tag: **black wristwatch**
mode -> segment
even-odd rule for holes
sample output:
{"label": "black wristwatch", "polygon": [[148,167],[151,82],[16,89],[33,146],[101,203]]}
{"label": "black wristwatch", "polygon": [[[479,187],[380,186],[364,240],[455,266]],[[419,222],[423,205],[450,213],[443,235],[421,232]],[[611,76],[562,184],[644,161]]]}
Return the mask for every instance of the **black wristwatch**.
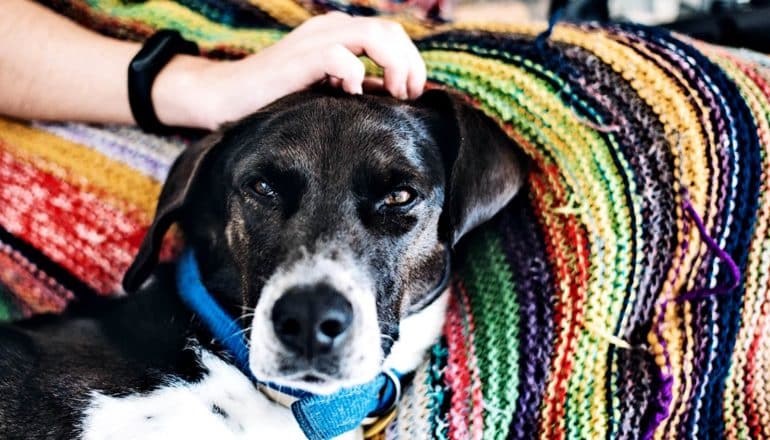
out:
{"label": "black wristwatch", "polygon": [[159,121],[152,102],[152,86],[158,74],[174,56],[180,54],[199,55],[198,46],[193,42],[184,39],[179,32],[172,30],[161,30],[148,38],[141,49],[130,62],[128,70],[128,93],[130,106],[133,116],[139,127],[148,132],[158,134],[166,134],[173,130]]}

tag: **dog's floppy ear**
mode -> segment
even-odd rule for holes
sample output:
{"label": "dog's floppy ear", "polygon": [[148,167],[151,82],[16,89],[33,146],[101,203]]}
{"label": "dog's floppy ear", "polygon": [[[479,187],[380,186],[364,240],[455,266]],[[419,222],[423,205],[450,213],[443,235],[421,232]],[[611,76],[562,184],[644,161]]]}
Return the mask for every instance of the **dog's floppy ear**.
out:
{"label": "dog's floppy ear", "polygon": [[177,220],[188,198],[191,189],[207,158],[221,140],[222,136],[222,129],[208,136],[187,148],[176,160],[172,166],[160,194],[154,219],[148,230],[133,262],[127,271],[123,279],[123,287],[126,292],[132,292],[138,289],[151,274],[158,262],[159,254],[163,239],[170,226]]}
{"label": "dog's floppy ear", "polygon": [[440,237],[453,246],[468,232],[491,218],[505,206],[519,190],[523,180],[523,155],[517,147],[495,122],[463,100],[459,95],[441,90],[429,90],[417,102],[431,109],[439,115],[439,119],[432,124],[442,150],[447,176],[447,191],[439,228]]}

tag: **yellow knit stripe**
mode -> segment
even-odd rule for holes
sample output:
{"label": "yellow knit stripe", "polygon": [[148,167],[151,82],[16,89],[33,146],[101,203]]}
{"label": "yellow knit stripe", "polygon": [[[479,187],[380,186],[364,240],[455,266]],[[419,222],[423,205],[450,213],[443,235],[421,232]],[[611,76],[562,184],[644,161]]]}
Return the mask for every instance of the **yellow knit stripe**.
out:
{"label": "yellow knit stripe", "polygon": [[121,210],[129,211],[138,209],[144,218],[152,218],[160,191],[160,183],[119,162],[113,160],[82,145],[68,141],[46,132],[34,129],[24,124],[0,117],[0,140],[5,142],[5,148],[20,159],[27,161],[35,161],[35,166],[55,175],[70,184],[83,188],[89,186],[122,202]]}

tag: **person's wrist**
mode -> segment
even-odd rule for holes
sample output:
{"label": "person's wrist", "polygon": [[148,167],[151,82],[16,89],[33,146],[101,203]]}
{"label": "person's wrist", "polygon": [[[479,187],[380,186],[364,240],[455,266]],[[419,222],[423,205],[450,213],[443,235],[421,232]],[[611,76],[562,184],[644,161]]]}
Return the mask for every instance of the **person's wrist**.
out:
{"label": "person's wrist", "polygon": [[302,87],[292,86],[290,79],[276,67],[281,65],[281,60],[274,60],[269,57],[269,52],[267,50],[238,61],[215,61],[200,57],[181,55],[175,56],[159,74],[153,87],[152,96],[155,110],[160,121],[165,125],[201,128],[212,130],[217,129],[221,124],[237,120],[254,112],[287,94]]}
{"label": "person's wrist", "polygon": [[211,109],[214,105],[214,100],[210,93],[211,84],[207,84],[205,77],[207,70],[216,62],[201,57],[186,55],[177,55],[160,71],[153,85],[152,92],[152,100],[155,111],[160,122],[167,126],[189,127],[194,128],[215,129],[218,124],[214,119]]}

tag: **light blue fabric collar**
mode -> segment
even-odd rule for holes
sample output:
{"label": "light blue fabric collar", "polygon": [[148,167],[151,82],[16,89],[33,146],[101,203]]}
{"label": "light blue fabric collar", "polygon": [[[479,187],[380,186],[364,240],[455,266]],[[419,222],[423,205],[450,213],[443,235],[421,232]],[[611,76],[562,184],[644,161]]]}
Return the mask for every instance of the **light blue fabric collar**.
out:
{"label": "light blue fabric collar", "polygon": [[310,440],[327,440],[358,428],[367,417],[380,415],[388,410],[397,402],[400,386],[401,375],[394,371],[390,374],[382,373],[370,382],[357,386],[343,389],[331,395],[317,395],[304,391],[264,382],[253,376],[248,365],[249,353],[241,328],[214,299],[202,283],[197,263],[193,251],[187,248],[180,257],[177,267],[177,287],[180,295],[187,306],[194,311],[221,345],[230,353],[239,369],[256,383],[297,398],[290,408],[301,429]]}

